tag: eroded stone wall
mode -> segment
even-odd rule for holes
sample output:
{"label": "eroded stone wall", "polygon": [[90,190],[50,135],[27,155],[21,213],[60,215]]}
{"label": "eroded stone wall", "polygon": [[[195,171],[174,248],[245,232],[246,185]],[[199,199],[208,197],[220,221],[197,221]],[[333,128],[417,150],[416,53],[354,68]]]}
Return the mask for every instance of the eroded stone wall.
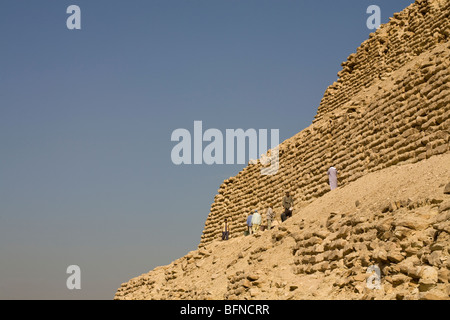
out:
{"label": "eroded stone wall", "polygon": [[243,236],[246,218],[250,211],[258,208],[264,217],[268,203],[274,203],[276,213],[280,214],[282,197],[287,190],[293,194],[295,203],[294,209],[305,203],[323,195],[329,191],[327,169],[333,164],[339,171],[339,184],[344,185],[368,173],[401,163],[417,162],[437,154],[449,152],[450,124],[450,41],[450,1],[433,0],[416,2],[392,18],[388,24],[382,26],[342,64],[343,70],[338,74],[339,80],[327,89],[312,125],[281,144],[279,148],[280,166],[277,174],[272,176],[261,176],[261,164],[249,165],[236,176],[224,181],[220,187],[210,210],[201,239],[200,246],[220,238],[223,219],[228,217],[233,223],[231,237]]}

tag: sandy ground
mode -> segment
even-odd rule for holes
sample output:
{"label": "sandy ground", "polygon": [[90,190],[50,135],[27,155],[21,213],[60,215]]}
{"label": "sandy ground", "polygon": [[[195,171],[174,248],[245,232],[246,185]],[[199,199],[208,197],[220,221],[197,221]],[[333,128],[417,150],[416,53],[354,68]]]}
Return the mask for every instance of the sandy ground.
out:
{"label": "sandy ground", "polygon": [[[416,163],[390,167],[367,175],[347,185],[340,187],[309,203],[300,204],[294,208],[294,216],[280,225],[255,235],[231,238],[227,241],[217,240],[206,246],[193,251],[169,265],[157,268],[131,280],[119,289],[116,298],[129,299],[350,299],[361,298],[364,290],[337,290],[336,283],[340,278],[349,276],[351,270],[342,266],[342,261],[336,267],[309,274],[296,272],[298,255],[294,254],[297,244],[308,237],[304,234],[326,231],[331,214],[339,222],[348,219],[368,219],[374,216],[384,219],[397,216],[409,216],[427,220],[430,225],[439,212],[439,204],[450,201],[450,195],[443,194],[444,188],[450,181],[450,154],[444,154]],[[381,296],[391,298],[390,289],[382,292]],[[397,203],[398,209],[387,211],[391,203]],[[401,204],[414,204],[409,208],[401,208]],[[407,294],[410,287],[416,290],[412,282],[405,290]],[[444,245],[449,247],[448,238],[442,238],[448,242]]]}

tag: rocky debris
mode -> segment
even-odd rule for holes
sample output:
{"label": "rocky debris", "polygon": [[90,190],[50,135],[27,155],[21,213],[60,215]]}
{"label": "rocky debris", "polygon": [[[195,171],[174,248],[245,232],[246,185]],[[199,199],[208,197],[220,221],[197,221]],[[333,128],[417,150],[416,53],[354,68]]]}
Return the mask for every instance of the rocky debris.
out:
{"label": "rocky debris", "polygon": [[[120,286],[116,294],[116,299],[295,299],[314,299],[321,295],[327,299],[448,299],[450,266],[450,233],[441,227],[450,220],[450,212],[437,210],[435,201],[425,199],[407,200],[398,199],[393,202],[408,204],[396,206],[395,210],[383,214],[383,206],[371,206],[376,209],[363,211],[358,210],[340,213],[330,212],[322,223],[315,220],[302,220],[304,228],[300,229],[295,218],[288,224],[270,231],[261,232],[261,237],[257,239],[249,237],[237,238],[228,247],[226,242],[217,242],[213,245],[189,253],[168,266],[157,268],[148,274],[137,277]],[[370,287],[377,267],[379,271],[381,288],[376,289]],[[312,279],[328,285],[318,291],[307,285]],[[225,289],[215,291],[220,286]]]}
{"label": "rocky debris", "polygon": [[450,183],[449,183],[445,186],[444,190],[444,194],[450,194]]}
{"label": "rocky debris", "polygon": [[229,281],[226,292],[223,298],[230,300],[242,299],[245,297],[250,298],[254,298],[258,296],[261,292],[262,282],[257,280],[260,278],[258,274],[255,273],[247,274],[243,271],[238,271],[233,275],[228,277]]}

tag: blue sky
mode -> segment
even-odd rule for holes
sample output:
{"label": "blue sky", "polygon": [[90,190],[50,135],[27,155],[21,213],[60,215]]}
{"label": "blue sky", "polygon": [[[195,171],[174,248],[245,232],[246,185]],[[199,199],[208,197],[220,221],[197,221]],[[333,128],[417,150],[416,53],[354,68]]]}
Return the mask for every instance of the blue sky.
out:
{"label": "blue sky", "polygon": [[[266,0],[207,0],[58,1],[52,0],[24,1],[2,0],[0,6],[0,299],[112,299],[121,283],[161,265],[167,264],[197,247],[210,207],[222,181],[239,173],[243,165],[173,165],[170,152],[176,144],[170,140],[174,129],[183,128],[193,132],[194,121],[202,120],[204,129],[279,129],[280,141],[287,139],[311,124],[326,88],[336,80],[340,65],[373,32],[366,27],[367,7],[374,4],[381,8],[382,23],[413,1],[376,1],[356,0],[334,1]],[[66,8],[73,3],[81,8],[81,30],[68,30]],[[66,268],[75,264],[81,267],[81,290],[68,290]]]}

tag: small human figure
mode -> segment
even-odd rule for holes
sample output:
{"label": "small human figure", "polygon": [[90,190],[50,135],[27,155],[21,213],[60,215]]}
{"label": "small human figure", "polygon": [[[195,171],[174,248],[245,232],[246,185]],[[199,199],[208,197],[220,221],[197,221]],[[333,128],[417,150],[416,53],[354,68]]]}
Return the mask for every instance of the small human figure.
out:
{"label": "small human figure", "polygon": [[248,230],[248,234],[251,235],[252,233],[252,219],[253,215],[251,212],[250,215],[248,217],[246,222]]}
{"label": "small human figure", "polygon": [[257,210],[256,209],[253,215],[252,220],[252,222],[251,220],[252,226],[253,234],[258,234],[259,228],[260,230],[261,220],[261,216]]}
{"label": "small human figure", "polygon": [[268,230],[270,230],[272,226],[272,223],[275,217],[275,215],[273,209],[273,204],[270,203],[269,205],[266,213],[267,225]]}
{"label": "small human figure", "polygon": [[224,220],[224,222],[222,228],[222,240],[227,240],[229,239],[230,225],[226,217]]}
{"label": "small human figure", "polygon": [[336,168],[333,166],[332,166],[328,169],[327,173],[329,178],[329,183],[331,191],[332,190],[336,189],[338,187],[337,176],[338,172]]}
{"label": "small human figure", "polygon": [[285,193],[285,197],[283,198],[282,205],[285,210],[284,212],[287,218],[292,216],[293,204],[293,198],[291,197],[289,192],[288,191]]}

